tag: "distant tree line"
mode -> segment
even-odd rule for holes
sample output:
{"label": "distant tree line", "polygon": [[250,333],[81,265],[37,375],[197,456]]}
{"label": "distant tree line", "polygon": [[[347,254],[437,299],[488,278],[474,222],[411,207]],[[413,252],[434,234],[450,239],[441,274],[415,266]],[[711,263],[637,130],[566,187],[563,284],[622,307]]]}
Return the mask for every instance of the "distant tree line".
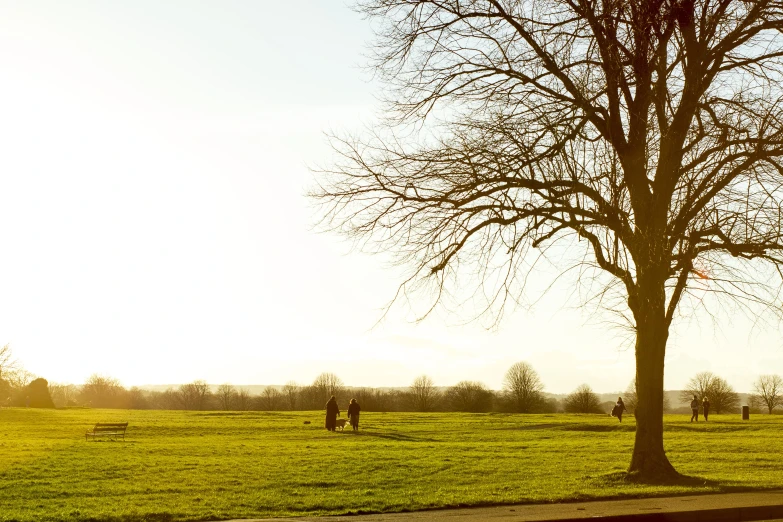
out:
{"label": "distant tree line", "polygon": [[[8,345],[0,349],[0,405],[40,407],[80,407],[130,409],[256,411],[306,411],[322,409],[330,396],[334,395],[343,409],[351,398],[355,398],[366,412],[391,412],[402,411],[431,412],[586,413],[609,413],[615,400],[602,402],[599,396],[586,384],[579,385],[572,393],[560,398],[545,393],[544,385],[535,369],[528,362],[519,362],[511,366],[505,375],[502,390],[490,390],[481,382],[465,380],[448,387],[437,387],[432,379],[425,375],[417,377],[407,388],[389,389],[363,387],[349,389],[338,376],[332,373],[322,373],[310,384],[287,383],[281,386],[267,386],[259,393],[252,394],[247,388],[226,384],[214,387],[201,380],[159,391],[147,390],[136,387],[125,388],[116,378],[94,374],[81,385],[49,383],[24,370],[11,356]],[[684,411],[694,395],[699,399],[709,398],[713,413],[737,411],[739,407],[739,396],[726,380],[708,372],[694,375],[680,395]],[[783,378],[776,375],[764,375],[757,380],[749,400],[753,411],[771,413],[783,405]],[[633,380],[622,395],[630,415],[636,410],[636,388]],[[664,411],[677,411],[665,398]]]}

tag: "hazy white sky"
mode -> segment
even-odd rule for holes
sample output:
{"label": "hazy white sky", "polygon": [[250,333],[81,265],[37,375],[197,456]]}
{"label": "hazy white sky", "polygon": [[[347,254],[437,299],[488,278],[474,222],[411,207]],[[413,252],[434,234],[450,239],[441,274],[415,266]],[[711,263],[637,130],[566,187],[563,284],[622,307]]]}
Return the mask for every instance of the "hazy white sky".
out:
{"label": "hazy white sky", "polygon": [[[566,303],[567,288],[557,288],[532,310],[511,313],[495,332],[476,324],[457,326],[457,317],[437,314],[418,326],[405,321],[400,311],[373,329],[382,307],[392,297],[400,275],[377,257],[352,252],[342,238],[313,232],[314,210],[303,194],[314,178],[307,165],[328,164],[331,154],[322,133],[332,129],[356,130],[373,120],[377,87],[362,70],[363,51],[371,36],[368,25],[340,0],[207,2],[188,0],[113,2],[0,2],[0,343],[8,343],[27,369],[54,382],[80,383],[93,372],[117,377],[125,384],[180,383],[202,378],[211,383],[260,384],[307,383],[322,371],[333,371],[351,386],[403,386],[424,372],[444,387],[469,378],[499,389],[505,370],[519,359],[533,363],[550,392],[569,392],[584,381],[602,393],[626,388],[634,373],[633,352],[618,335]],[[783,373],[783,345],[776,330],[751,331],[750,322],[740,317],[716,333],[708,320],[681,325],[669,344],[665,387],[678,389],[697,371],[711,370],[725,377],[740,391],[748,391],[759,373]]]}

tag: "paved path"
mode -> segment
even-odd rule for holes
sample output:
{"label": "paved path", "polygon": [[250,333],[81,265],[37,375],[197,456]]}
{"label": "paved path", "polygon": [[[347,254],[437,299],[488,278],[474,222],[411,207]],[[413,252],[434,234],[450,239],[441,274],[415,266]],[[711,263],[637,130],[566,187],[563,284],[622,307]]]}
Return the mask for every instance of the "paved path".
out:
{"label": "paved path", "polygon": [[516,505],[482,508],[453,509],[369,515],[275,519],[253,519],[252,522],[290,521],[349,522],[512,522],[555,521],[566,522],[597,518],[609,521],[682,522],[723,521],[727,522],[754,521],[783,518],[783,490],[717,494],[639,499],[617,500],[553,504]]}

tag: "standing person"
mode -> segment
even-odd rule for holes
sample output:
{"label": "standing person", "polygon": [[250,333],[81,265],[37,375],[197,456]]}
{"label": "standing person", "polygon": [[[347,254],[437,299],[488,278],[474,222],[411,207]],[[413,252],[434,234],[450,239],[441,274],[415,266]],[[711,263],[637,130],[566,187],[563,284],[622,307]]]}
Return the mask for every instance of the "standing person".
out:
{"label": "standing person", "polygon": [[325,426],[327,430],[331,431],[335,431],[336,425],[336,418],[340,413],[335,396],[331,396],[325,407],[326,411]]}
{"label": "standing person", "polygon": [[702,402],[702,406],[704,419],[706,421],[708,421],[708,417],[709,413],[710,403],[707,397],[704,397]]}
{"label": "standing person", "polygon": [[699,403],[697,398],[694,394],[693,400],[692,400],[690,405],[692,410],[692,414],[691,421],[692,423],[694,420],[698,422]]}
{"label": "standing person", "polygon": [[358,431],[359,422],[360,406],[356,400],[352,398],[350,402],[349,406],[347,410],[347,415],[350,423],[352,427],[353,431]]}
{"label": "standing person", "polygon": [[618,397],[617,403],[616,404],[614,408],[615,412],[615,414],[620,422],[622,422],[622,416],[623,412],[627,410],[621,397]]}

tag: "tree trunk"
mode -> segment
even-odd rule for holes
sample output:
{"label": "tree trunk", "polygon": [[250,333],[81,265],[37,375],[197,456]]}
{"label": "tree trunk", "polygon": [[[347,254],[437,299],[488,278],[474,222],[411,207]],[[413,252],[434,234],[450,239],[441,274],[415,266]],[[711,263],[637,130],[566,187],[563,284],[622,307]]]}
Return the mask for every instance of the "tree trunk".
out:
{"label": "tree trunk", "polygon": [[[678,478],[678,474],[665,455],[663,441],[663,394],[664,360],[668,331],[668,327],[665,316],[665,294],[663,282],[652,287],[639,284],[637,297],[630,304],[636,320],[636,368],[637,406],[635,414],[637,425],[633,453],[628,472],[632,478],[645,481],[649,480],[662,481]],[[644,283],[642,276],[638,283]]]}

